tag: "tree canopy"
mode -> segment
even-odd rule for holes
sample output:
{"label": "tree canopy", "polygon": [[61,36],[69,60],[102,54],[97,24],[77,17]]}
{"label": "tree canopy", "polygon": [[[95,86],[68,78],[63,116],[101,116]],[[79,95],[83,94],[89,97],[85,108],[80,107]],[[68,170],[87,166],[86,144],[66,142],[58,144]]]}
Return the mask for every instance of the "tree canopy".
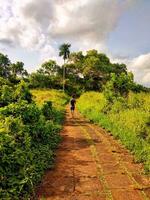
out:
{"label": "tree canopy", "polygon": [[61,89],[65,87],[65,91],[70,94],[75,93],[78,95],[85,91],[93,90],[96,91],[101,91],[103,90],[108,91],[113,91],[115,95],[121,95],[126,96],[129,89],[136,92],[143,91],[148,91],[148,89],[141,85],[134,82],[133,74],[128,72],[126,64],[111,63],[110,59],[105,54],[97,51],[96,49],[90,50],[83,54],[83,51],[75,52],[70,52],[71,45],[67,43],[68,44],[62,44],[59,49],[59,55],[63,57],[65,63],[66,64],[62,66],[58,65],[56,61],[51,59],[41,64],[40,68],[36,72],[29,74],[24,68],[24,63],[19,61],[12,63],[9,59],[7,55],[0,53],[0,83],[10,82],[10,83],[15,84],[19,83],[22,79],[29,83],[31,88],[50,88]]}

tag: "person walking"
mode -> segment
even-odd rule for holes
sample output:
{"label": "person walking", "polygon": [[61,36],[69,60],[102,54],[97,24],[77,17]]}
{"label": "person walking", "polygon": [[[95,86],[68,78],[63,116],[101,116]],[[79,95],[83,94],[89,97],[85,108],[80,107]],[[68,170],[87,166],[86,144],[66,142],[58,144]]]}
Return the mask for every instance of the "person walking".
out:
{"label": "person walking", "polygon": [[72,98],[70,102],[70,108],[72,117],[74,117],[75,105],[76,104],[75,95],[72,95]]}

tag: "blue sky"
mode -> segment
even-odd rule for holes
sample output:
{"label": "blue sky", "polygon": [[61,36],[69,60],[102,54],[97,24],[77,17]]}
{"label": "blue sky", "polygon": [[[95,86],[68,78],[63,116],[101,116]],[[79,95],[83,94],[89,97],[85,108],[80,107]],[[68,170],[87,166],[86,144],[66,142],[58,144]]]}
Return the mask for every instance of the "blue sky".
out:
{"label": "blue sky", "polygon": [[110,36],[107,42],[108,47],[109,49],[115,56],[130,57],[130,58],[138,56],[142,54],[146,54],[150,52],[150,38],[149,40],[150,34],[150,1],[148,0],[140,0],[142,1],[137,1],[138,3],[131,7],[123,13],[118,22],[116,29],[110,33]]}
{"label": "blue sky", "polygon": [[19,60],[24,62],[26,69],[30,72],[35,71],[43,61],[50,59],[54,59],[61,63],[61,58],[58,57],[58,48],[61,43],[68,42],[72,44],[71,50],[74,51],[83,50],[84,52],[89,49],[96,49],[107,54],[111,58],[112,62],[123,62],[127,64],[129,70],[133,72],[137,82],[150,87],[150,41],[149,37],[150,33],[150,0],[67,0],[44,0],[40,1],[34,0],[0,0],[0,52],[8,55],[10,59],[14,62]]}

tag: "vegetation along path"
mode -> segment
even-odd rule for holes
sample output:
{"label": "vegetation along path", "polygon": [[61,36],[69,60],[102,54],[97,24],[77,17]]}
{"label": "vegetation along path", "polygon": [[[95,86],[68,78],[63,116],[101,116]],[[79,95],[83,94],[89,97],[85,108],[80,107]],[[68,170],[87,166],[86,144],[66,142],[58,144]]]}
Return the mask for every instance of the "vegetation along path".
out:
{"label": "vegetation along path", "polygon": [[86,120],[78,113],[72,119],[67,109],[67,114],[64,128],[61,134],[63,139],[57,152],[56,165],[54,169],[46,172],[40,185],[37,189],[37,199],[42,200],[102,200],[146,200],[150,199],[150,181],[147,176],[142,174],[142,165],[135,163],[132,155],[116,140],[114,140],[112,136],[99,127]]}

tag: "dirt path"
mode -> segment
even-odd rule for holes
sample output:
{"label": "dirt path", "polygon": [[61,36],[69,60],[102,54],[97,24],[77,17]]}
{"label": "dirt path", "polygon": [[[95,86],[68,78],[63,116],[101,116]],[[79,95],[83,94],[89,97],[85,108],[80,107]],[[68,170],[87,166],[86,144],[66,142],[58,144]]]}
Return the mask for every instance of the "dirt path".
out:
{"label": "dirt path", "polygon": [[56,164],[54,169],[47,171],[40,185],[37,190],[37,199],[40,200],[146,200],[150,199],[150,179],[147,177],[141,174],[143,168],[142,168],[141,164],[134,163],[133,157],[127,150],[123,148],[119,142],[113,139],[113,137],[97,126],[92,124],[83,118],[77,113],[74,119],[71,118],[67,112],[66,120],[62,134],[63,140],[57,152]]}

